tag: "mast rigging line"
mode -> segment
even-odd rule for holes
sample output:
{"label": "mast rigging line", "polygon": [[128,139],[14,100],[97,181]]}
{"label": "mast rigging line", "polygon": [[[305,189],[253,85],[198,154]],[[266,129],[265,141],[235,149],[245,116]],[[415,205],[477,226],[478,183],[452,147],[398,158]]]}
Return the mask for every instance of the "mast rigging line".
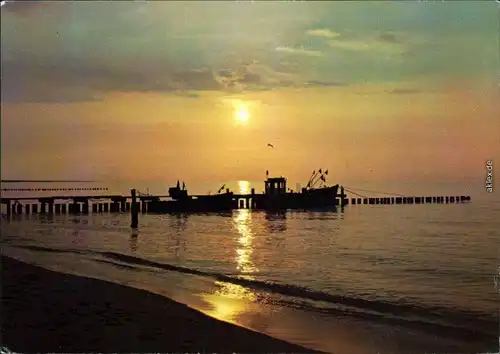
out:
{"label": "mast rigging line", "polygon": [[394,196],[398,196],[403,197],[406,196],[401,194],[395,193],[389,193],[380,191],[368,190],[357,188],[348,187],[344,186],[344,187],[347,191],[347,188],[360,191],[367,192],[383,194]]}
{"label": "mast rigging line", "polygon": [[363,198],[367,198],[367,196],[361,195],[352,191],[351,191],[347,189],[344,190],[350,193],[358,196]]}

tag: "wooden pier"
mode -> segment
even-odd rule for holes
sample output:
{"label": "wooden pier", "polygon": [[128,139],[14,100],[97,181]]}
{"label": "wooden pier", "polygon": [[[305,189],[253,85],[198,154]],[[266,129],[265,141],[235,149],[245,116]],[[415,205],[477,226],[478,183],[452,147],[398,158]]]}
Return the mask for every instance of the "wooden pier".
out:
{"label": "wooden pier", "polygon": [[[56,196],[0,198],[0,203],[6,205],[6,215],[19,214],[87,214],[120,213],[130,212],[135,204],[137,211],[144,213],[148,211],[148,207],[153,201],[170,198],[169,195],[150,196],[136,195],[136,202],[132,205],[132,196],[114,195],[94,195],[90,196]],[[360,198],[350,197],[342,191],[336,199],[335,205],[343,206],[350,205],[378,205],[445,204],[467,203],[471,201],[471,196],[413,196],[369,197]],[[232,194],[234,209],[255,209],[256,202],[264,195],[253,191],[249,194]],[[207,196],[199,195],[193,195],[194,199]]]}

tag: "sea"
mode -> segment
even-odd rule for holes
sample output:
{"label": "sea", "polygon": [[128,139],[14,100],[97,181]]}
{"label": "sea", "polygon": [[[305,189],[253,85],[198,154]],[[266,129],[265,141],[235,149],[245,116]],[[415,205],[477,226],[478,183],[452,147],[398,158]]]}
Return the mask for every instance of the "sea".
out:
{"label": "sea", "polygon": [[[299,211],[274,213],[244,209],[218,214],[139,215],[138,230],[130,229],[130,214],[105,213],[82,215],[14,215],[1,217],[2,254],[56,271],[100,279],[153,292],[186,304],[210,316],[307,347],[332,353],[363,353],[498,352],[499,322],[499,294],[497,285],[499,270],[500,200],[497,193],[487,193],[483,181],[461,181],[456,183],[358,182],[352,181],[345,188],[365,196],[388,196],[380,193],[395,193],[413,196],[471,195],[471,202],[458,204],[390,205],[348,205],[333,211]],[[129,194],[132,187],[145,193],[166,195],[170,182],[3,182],[2,198],[20,196]],[[216,192],[222,184],[236,192],[246,193],[252,188],[263,190],[263,181],[236,181],[197,185],[193,193]]]}

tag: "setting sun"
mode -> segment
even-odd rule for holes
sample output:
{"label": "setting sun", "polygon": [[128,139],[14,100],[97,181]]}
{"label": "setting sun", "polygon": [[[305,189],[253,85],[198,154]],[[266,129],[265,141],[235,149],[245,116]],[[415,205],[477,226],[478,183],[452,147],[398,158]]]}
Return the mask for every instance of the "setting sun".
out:
{"label": "setting sun", "polygon": [[244,105],[240,105],[236,108],[235,115],[235,120],[240,123],[244,123],[248,122],[249,118],[249,114],[248,107]]}

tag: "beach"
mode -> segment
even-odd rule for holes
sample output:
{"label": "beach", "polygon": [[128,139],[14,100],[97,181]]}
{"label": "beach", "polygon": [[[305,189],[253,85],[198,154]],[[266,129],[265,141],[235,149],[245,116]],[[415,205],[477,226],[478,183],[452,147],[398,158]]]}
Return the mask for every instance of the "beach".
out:
{"label": "beach", "polygon": [[2,345],[16,352],[220,352],[285,352],[302,353],[315,351],[209,317],[187,306],[162,296],[104,281],[55,272],[2,256],[1,280],[2,290]]}

